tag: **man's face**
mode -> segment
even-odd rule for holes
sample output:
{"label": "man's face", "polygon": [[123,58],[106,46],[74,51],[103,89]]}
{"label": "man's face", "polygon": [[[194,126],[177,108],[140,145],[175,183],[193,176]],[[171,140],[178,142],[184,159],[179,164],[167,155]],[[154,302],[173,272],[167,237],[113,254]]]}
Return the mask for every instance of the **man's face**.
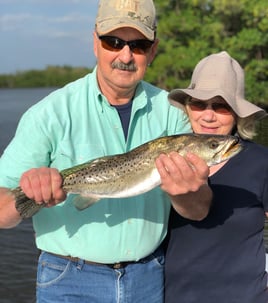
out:
{"label": "man's face", "polygon": [[107,36],[111,36],[113,42],[116,41],[112,38],[119,38],[118,43],[122,45],[117,49],[109,48],[106,42],[112,42],[110,41],[101,40],[95,31],[94,36],[94,52],[98,62],[98,79],[101,90],[105,90],[107,86],[115,90],[134,90],[138,82],[143,79],[148,65],[153,61],[156,51],[158,42],[157,41],[150,45],[145,52],[129,48],[129,45],[122,44],[122,41],[131,41],[139,39],[143,39],[148,40],[138,31],[131,28],[121,28],[110,32]]}

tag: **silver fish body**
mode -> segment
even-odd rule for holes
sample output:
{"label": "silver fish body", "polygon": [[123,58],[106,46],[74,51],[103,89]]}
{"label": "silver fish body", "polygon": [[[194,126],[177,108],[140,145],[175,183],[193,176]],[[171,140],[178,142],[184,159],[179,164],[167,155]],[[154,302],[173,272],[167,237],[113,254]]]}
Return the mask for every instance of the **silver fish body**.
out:
{"label": "silver fish body", "polygon": [[[183,134],[163,137],[150,141],[126,153],[110,156],[105,156],[89,162],[66,169],[60,172],[63,178],[63,189],[67,192],[80,195],[74,201],[75,206],[81,210],[88,207],[100,199],[105,198],[125,198],[141,194],[148,191],[161,184],[161,180],[155,165],[155,159],[162,153],[166,154],[175,151],[184,156],[189,152],[196,154],[204,160],[209,167],[226,160],[237,154],[242,148],[238,138],[233,136],[229,136],[200,134]],[[37,205],[34,201],[30,200],[25,196],[20,188],[15,188],[13,192],[16,198],[16,207],[22,218],[26,218],[30,217],[46,204]]]}

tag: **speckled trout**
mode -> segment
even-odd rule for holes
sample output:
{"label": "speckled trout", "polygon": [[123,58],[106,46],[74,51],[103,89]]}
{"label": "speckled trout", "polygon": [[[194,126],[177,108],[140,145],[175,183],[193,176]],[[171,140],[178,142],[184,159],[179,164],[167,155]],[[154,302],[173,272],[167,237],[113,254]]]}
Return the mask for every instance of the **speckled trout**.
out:
{"label": "speckled trout", "polygon": [[[238,138],[234,136],[230,136],[199,134],[184,134],[180,135],[166,136],[148,142],[126,153],[103,157],[60,171],[63,178],[63,188],[66,193],[79,194],[73,201],[77,209],[82,210],[88,207],[103,198],[125,198],[141,194],[151,190],[161,184],[160,176],[155,165],[155,159],[162,153],[168,154],[173,151],[178,152],[181,156],[185,156],[189,152],[194,153],[200,157],[210,166],[217,164],[230,158],[237,154],[242,148]],[[16,207],[22,218],[27,218],[32,216],[43,207],[45,203],[39,205],[27,198],[19,187],[12,190],[16,199]]]}

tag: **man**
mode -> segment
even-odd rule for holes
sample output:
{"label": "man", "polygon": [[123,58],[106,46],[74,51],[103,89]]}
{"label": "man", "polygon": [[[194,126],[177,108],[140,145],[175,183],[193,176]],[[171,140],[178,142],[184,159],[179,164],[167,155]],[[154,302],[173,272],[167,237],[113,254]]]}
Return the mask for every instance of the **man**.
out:
{"label": "man", "polygon": [[[94,35],[94,51],[98,64],[92,73],[53,93],[27,111],[21,119],[16,135],[6,150],[0,162],[0,185],[8,187],[17,186],[19,178],[24,171],[29,170],[22,177],[20,184],[26,194],[38,203],[44,201],[53,207],[45,208],[33,217],[37,246],[42,252],[39,259],[37,279],[37,302],[132,302],[163,302],[163,254],[159,247],[166,234],[166,228],[171,202],[177,211],[185,217],[198,220],[206,216],[210,203],[211,193],[206,184],[208,169],[202,160],[193,155],[183,158],[174,152],[168,155],[162,155],[155,161],[162,180],[162,190],[157,188],[145,194],[127,199],[104,199],[82,212],[77,211],[71,202],[74,197],[70,194],[64,203],[59,203],[67,197],[61,188],[62,179],[57,171],[101,156],[123,153],[160,136],[189,132],[191,129],[187,118],[183,112],[169,105],[166,92],[142,81],[148,65],[152,63],[156,53],[158,41],[156,37],[155,10],[153,2],[149,0],[134,1],[100,0]],[[20,217],[11,203],[10,210],[5,210],[13,224],[20,222]],[[193,204],[191,197],[197,193],[205,194]]]}

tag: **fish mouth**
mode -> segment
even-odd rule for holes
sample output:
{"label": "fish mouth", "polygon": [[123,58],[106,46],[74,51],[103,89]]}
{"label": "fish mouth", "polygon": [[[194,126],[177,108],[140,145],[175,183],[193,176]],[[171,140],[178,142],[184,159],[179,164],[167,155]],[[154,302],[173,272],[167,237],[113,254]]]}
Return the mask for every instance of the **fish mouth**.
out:
{"label": "fish mouth", "polygon": [[241,151],[242,147],[242,145],[240,141],[239,137],[234,136],[230,142],[228,142],[223,150],[222,157],[223,160],[226,159],[230,158],[230,156],[233,156],[237,154]]}

